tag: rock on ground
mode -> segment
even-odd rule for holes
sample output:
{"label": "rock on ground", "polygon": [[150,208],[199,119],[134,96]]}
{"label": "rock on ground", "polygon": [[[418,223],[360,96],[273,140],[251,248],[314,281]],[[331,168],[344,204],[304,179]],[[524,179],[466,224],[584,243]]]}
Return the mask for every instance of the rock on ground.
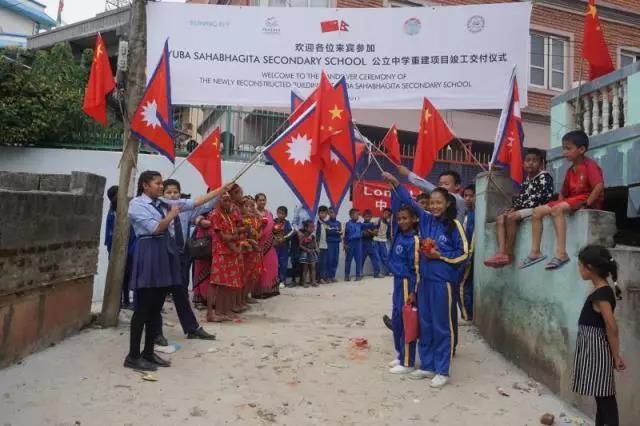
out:
{"label": "rock on ground", "polygon": [[[420,425],[431,424],[464,426],[537,425],[545,412],[585,418],[487,347],[474,327],[461,327],[458,353],[454,360],[450,384],[441,390],[430,390],[427,381],[415,381],[388,373],[387,363],[395,357],[391,335],[381,322],[381,315],[390,312],[391,278],[327,285],[317,288],[284,290],[282,295],[262,302],[244,316],[244,322],[204,326],[218,334],[218,341],[210,342],[184,339],[171,303],[166,304],[165,336],[183,347],[170,357],[174,366],[156,372],[157,382],[142,381],[140,374],[122,367],[128,344],[128,326],[106,330],[88,329],[56,346],[26,358],[22,363],[0,371],[0,419],[4,425],[174,425],[178,424],[201,425],[316,425]],[[368,339],[365,347],[353,345],[358,336]],[[510,396],[499,395],[497,388],[501,389]]]}

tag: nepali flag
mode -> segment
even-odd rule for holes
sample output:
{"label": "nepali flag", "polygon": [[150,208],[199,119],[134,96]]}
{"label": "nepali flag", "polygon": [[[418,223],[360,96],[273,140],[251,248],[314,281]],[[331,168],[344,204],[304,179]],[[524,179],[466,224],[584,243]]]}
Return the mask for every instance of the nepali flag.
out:
{"label": "nepali flag", "polygon": [[304,101],[304,97],[302,95],[297,89],[293,89],[291,92],[291,99],[290,101],[291,105],[291,109],[290,113],[293,115],[294,112],[302,105]]}
{"label": "nepali flag", "polygon": [[218,126],[211,134],[194,149],[187,159],[200,173],[208,188],[216,189],[222,186],[222,167],[220,149],[220,129]]}
{"label": "nepali flag", "polygon": [[519,100],[518,86],[515,67],[514,67],[509,85],[507,100],[501,115],[498,127],[492,156],[490,165],[497,164],[505,166],[509,168],[511,178],[520,185],[523,183],[523,158],[524,136]]}
{"label": "nepali flag", "polygon": [[301,115],[270,145],[265,149],[264,154],[283,178],[299,200],[304,208],[309,212],[310,216],[314,217],[317,211],[321,188],[321,164],[312,158],[312,147],[314,143],[313,139],[318,137],[318,110],[315,103]]}
{"label": "nepali flag", "polygon": [[401,160],[400,147],[397,133],[397,129],[395,124],[393,124],[383,139],[382,144],[389,157],[397,166],[402,164]]}
{"label": "nepali flag", "polygon": [[353,177],[353,172],[349,166],[338,156],[336,152],[332,149],[330,153],[330,160],[328,163],[324,164],[322,178],[323,183],[332,208],[337,212],[351,185]]}
{"label": "nepali flag", "polygon": [[131,131],[136,136],[146,145],[168,158],[172,163],[175,159],[175,149],[172,134],[173,130],[172,121],[172,112],[168,39],[165,43],[162,55],[147,86],[131,122]]}

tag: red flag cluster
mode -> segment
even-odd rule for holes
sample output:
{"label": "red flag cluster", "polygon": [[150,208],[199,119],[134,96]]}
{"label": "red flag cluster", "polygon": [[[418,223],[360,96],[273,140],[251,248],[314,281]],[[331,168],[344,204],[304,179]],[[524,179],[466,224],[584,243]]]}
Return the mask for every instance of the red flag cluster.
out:
{"label": "red flag cluster", "polygon": [[264,152],[268,159],[272,162],[307,210],[314,215],[319,200],[321,184],[323,182],[332,206],[338,209],[351,183],[356,160],[356,150],[352,119],[348,96],[346,81],[344,77],[334,85],[330,83],[326,75],[322,73],[318,87],[304,100],[292,92],[292,112],[288,120],[289,126]]}

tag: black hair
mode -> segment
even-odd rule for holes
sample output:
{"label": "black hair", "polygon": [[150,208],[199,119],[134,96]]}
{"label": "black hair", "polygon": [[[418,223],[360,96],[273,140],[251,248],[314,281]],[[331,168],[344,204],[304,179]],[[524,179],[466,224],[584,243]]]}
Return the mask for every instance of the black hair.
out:
{"label": "black hair", "polygon": [[566,133],[562,138],[562,142],[563,141],[569,142],[573,144],[578,148],[583,147],[588,151],[589,145],[589,137],[584,131],[580,130],[577,130]]}
{"label": "black hair", "polygon": [[363,212],[363,216],[372,215],[372,211],[369,209],[365,209]]}
{"label": "black hair", "polygon": [[349,216],[351,216],[354,212],[358,212],[359,214],[360,210],[356,208],[353,208],[349,210]]}
{"label": "black hair", "polygon": [[607,279],[610,275],[614,282],[617,282],[618,276],[618,265],[611,255],[608,249],[599,245],[588,245],[581,249],[578,255],[578,258],[581,263],[595,273],[599,278]]}
{"label": "black hair", "polygon": [[431,194],[438,192],[444,197],[448,204],[448,206],[444,212],[443,215],[444,218],[448,223],[447,231],[451,231],[454,229],[455,225],[454,221],[457,216],[457,212],[456,201],[452,194],[449,193],[445,188],[438,187],[433,190]]}
{"label": "black hair", "polygon": [[454,178],[454,182],[457,186],[461,184],[461,177],[459,173],[453,170],[446,170],[441,173],[440,173],[439,177],[446,176],[450,176]]}
{"label": "black hair", "polygon": [[[415,211],[412,207],[405,205],[404,205],[398,209],[398,214],[403,211],[408,213],[410,217],[415,218],[417,218],[417,215]],[[413,230],[417,230],[418,226],[418,222],[416,221],[413,226]]]}
{"label": "black hair", "polygon": [[148,184],[152,181],[157,177],[161,178],[161,174],[159,172],[150,170],[146,170],[140,174],[138,179],[137,196],[143,195],[144,189],[144,184]]}
{"label": "black hair", "polygon": [[320,205],[318,212],[327,212],[327,214],[329,210],[327,206],[323,205],[321,207]]}
{"label": "black hair", "polygon": [[115,211],[116,211],[117,207],[117,195],[119,186],[115,185],[108,188],[107,193],[107,197],[110,202],[110,208]]}
{"label": "black hair", "polygon": [[464,189],[464,191],[469,190],[473,191],[474,195],[476,192],[476,188],[475,184],[468,184]]}
{"label": "black hair", "polygon": [[180,184],[177,180],[173,179],[166,179],[163,183],[163,185],[165,189],[169,186],[173,186],[177,187],[179,193],[180,191],[181,193],[181,186]]}
{"label": "black hair", "polygon": [[256,202],[259,197],[264,197],[266,201],[267,199],[267,197],[265,193],[256,193],[254,197],[254,198]]}
{"label": "black hair", "polygon": [[417,195],[416,200],[419,201],[423,199],[430,199],[430,194],[425,192],[421,192],[421,193]]}
{"label": "black hair", "polygon": [[313,225],[313,221],[311,220],[304,220],[302,226],[303,224],[303,229],[306,229],[308,225]]}
{"label": "black hair", "polygon": [[288,214],[288,210],[286,206],[280,206],[277,208],[277,212],[282,212],[286,215]]}
{"label": "black hair", "polygon": [[537,157],[538,157],[539,161],[542,162],[544,161],[544,155],[543,151],[537,148],[527,148],[526,152],[525,153],[525,157],[528,155],[533,155]]}

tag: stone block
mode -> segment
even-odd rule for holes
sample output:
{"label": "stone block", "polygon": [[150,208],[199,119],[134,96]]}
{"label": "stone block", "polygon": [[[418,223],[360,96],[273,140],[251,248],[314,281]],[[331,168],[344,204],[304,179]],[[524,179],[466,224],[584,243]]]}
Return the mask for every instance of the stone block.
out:
{"label": "stone block", "polygon": [[79,194],[93,196],[101,198],[104,196],[104,188],[107,180],[104,177],[89,173],[73,171],[71,175],[70,192],[74,194]]}
{"label": "stone block", "polygon": [[16,296],[13,300],[10,306],[9,325],[4,324],[7,335],[5,336],[3,345],[0,351],[0,367],[13,362],[34,351],[38,345],[38,336],[42,318],[41,307],[41,296],[39,292],[35,292],[22,296]]}
{"label": "stone block", "polygon": [[38,189],[39,183],[39,175],[27,173],[17,173],[4,171],[0,171],[0,189],[5,189],[15,191],[33,191]]}
{"label": "stone block", "polygon": [[39,177],[39,191],[61,192],[65,192],[69,191],[70,181],[71,183],[71,175],[53,174],[40,174]]}
{"label": "stone block", "polygon": [[90,321],[90,313],[92,293],[92,277],[72,280],[53,285],[44,295],[44,303],[42,327],[40,334],[39,345],[46,346],[51,343],[56,342],[87,325]]}

